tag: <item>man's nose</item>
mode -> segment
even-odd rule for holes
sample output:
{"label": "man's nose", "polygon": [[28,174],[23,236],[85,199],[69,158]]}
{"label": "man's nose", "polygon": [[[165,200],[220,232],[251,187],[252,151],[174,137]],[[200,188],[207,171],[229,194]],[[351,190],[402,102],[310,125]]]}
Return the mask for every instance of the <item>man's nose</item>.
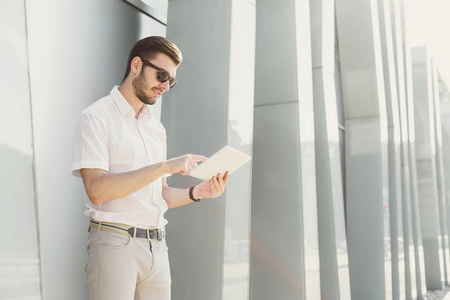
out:
{"label": "man's nose", "polygon": [[165,90],[166,91],[170,89],[169,80],[168,80],[164,82],[163,81],[162,85]]}

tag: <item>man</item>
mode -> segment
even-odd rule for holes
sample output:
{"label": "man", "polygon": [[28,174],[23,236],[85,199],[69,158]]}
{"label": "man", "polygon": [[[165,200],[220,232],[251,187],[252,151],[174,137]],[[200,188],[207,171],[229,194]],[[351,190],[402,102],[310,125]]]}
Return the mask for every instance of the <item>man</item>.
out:
{"label": "man", "polygon": [[86,271],[90,299],[118,300],[139,299],[149,299],[162,300],[170,299],[170,274],[164,226],[168,223],[163,216],[166,209],[182,206],[205,197],[216,198],[222,194],[229,178],[229,173],[219,174],[211,179],[189,189],[176,189],[168,186],[164,175],[178,173],[186,175],[197,166],[196,162],[206,160],[203,156],[190,154],[166,160],[166,136],[164,127],[152,114],[148,106],[155,104],[158,98],[176,84],[175,78],[177,69],[182,60],[181,52],[175,44],[162,37],[149,37],[136,42],[129,55],[125,76],[119,87],[114,87],[109,95],[99,100],[84,110],[79,117],[75,134],[75,147],[72,173],[82,178],[87,195],[86,204],[88,210],[84,213],[91,218],[88,238]]}

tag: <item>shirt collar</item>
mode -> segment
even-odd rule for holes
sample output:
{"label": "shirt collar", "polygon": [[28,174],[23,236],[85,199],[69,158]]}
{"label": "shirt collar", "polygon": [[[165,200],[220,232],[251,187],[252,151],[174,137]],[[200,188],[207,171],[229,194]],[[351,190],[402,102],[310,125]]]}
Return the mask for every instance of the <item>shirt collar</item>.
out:
{"label": "shirt collar", "polygon": [[[135,112],[129,103],[118,89],[119,86],[114,86],[110,94],[113,98],[120,112],[124,117],[129,114],[130,114],[134,117],[135,116]],[[146,118],[149,119],[152,115],[151,111],[148,105],[144,104],[141,110],[140,115],[141,115]]]}
{"label": "shirt collar", "polygon": [[140,115],[141,115],[147,119],[150,119],[152,115],[151,108],[150,110],[149,105],[145,104],[144,104],[141,110]]}

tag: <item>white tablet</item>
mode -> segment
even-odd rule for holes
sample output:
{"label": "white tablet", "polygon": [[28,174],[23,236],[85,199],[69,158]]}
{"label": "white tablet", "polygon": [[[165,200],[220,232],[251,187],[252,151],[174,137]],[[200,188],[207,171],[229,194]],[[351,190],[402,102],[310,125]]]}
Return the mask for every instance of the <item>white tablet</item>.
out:
{"label": "white tablet", "polygon": [[226,146],[220,150],[213,155],[190,172],[189,175],[196,178],[203,180],[210,180],[214,176],[215,176],[219,173],[224,174],[227,170],[230,174],[238,169],[251,160],[251,157],[229,146]]}

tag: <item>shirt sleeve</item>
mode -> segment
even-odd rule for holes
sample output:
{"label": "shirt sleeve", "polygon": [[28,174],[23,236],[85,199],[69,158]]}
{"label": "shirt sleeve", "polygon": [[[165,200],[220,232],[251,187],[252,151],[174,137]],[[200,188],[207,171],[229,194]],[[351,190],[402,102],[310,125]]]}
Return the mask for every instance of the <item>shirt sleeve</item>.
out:
{"label": "shirt sleeve", "polygon": [[85,168],[109,170],[108,131],[105,122],[98,117],[89,113],[82,113],[77,122],[74,137],[74,146],[73,159],[71,167],[72,175],[81,178],[80,169]]}

